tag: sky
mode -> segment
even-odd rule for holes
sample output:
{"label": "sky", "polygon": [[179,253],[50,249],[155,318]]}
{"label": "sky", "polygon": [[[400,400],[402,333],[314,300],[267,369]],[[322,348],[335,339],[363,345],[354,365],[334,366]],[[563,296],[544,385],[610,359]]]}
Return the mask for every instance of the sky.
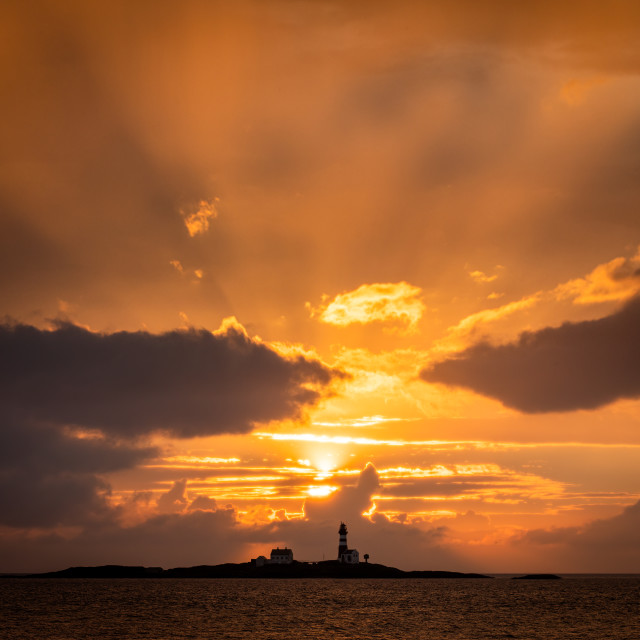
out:
{"label": "sky", "polygon": [[348,523],[349,545],[376,562],[405,569],[493,572],[640,572],[640,78],[640,5],[633,0],[354,2],[326,0],[96,2],[7,0],[0,10],[0,572],[48,571],[75,565],[124,564],[171,567],[246,561],[279,546],[291,547],[298,561],[336,558],[340,521]]}

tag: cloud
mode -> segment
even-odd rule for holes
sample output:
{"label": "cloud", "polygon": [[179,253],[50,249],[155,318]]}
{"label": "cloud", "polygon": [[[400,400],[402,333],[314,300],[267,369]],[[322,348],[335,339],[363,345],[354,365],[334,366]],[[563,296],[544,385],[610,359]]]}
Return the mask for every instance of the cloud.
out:
{"label": "cloud", "polygon": [[432,522],[437,523],[441,526],[445,526],[458,531],[473,530],[487,530],[490,526],[490,519],[486,516],[479,514],[472,510],[468,510],[464,513],[456,513],[452,516],[447,516],[435,518]]}
{"label": "cloud", "polygon": [[[15,527],[50,527],[89,524],[98,520],[113,519],[118,515],[110,503],[110,487],[102,475],[133,467],[158,455],[157,449],[137,444],[140,437],[159,430],[180,437],[249,431],[255,423],[298,417],[306,408],[318,402],[333,380],[343,375],[315,359],[301,355],[285,357],[249,337],[237,322],[227,321],[215,334],[202,330],[175,331],[157,335],[144,332],[103,334],[65,323],[50,331],[21,324],[0,326],[0,525]],[[169,513],[187,509],[186,481],[181,480],[157,501],[160,512]]]}
{"label": "cloud", "polygon": [[184,273],[184,268],[179,260],[172,260],[168,263],[179,273],[182,274]]}
{"label": "cloud", "polygon": [[488,283],[495,281],[499,276],[495,274],[490,276],[479,270],[475,270],[470,272],[469,271],[469,276],[477,283],[481,284]]}
{"label": "cloud", "polygon": [[27,537],[18,533],[5,535],[0,550],[0,565],[3,571],[38,571],[62,569],[69,566],[116,564],[174,567],[248,560],[250,552],[246,541],[238,534],[240,529],[234,509],[221,508],[214,510],[195,510],[183,514],[179,513],[155,515],[133,526],[123,527],[114,519],[91,526],[71,538],[55,533],[49,533]]}
{"label": "cloud", "polygon": [[[522,316],[526,315],[526,319],[530,322],[556,315],[559,302],[568,301],[573,305],[573,312],[570,308],[568,313],[582,313],[585,306],[606,303],[625,302],[640,292],[640,248],[633,257],[617,257],[610,261],[597,266],[586,276],[569,280],[558,285],[552,289],[538,291],[522,298],[491,309],[483,309],[467,316],[454,325],[448,328],[445,337],[436,341],[433,352],[438,353],[460,350],[481,339],[494,343],[499,340],[506,343],[505,336],[515,337],[512,332],[514,327],[505,326],[505,321],[514,320],[519,323],[522,331]],[[477,283],[493,281],[481,271],[474,271],[469,274]],[[491,300],[498,299],[505,294],[494,292],[487,297]]]}
{"label": "cloud", "polygon": [[314,498],[310,497],[305,500],[304,512],[306,517],[313,522],[323,523],[336,522],[343,520],[349,520],[353,521],[362,518],[363,512],[370,510],[372,506],[372,497],[380,487],[379,476],[377,470],[370,462],[361,473],[355,486],[344,486],[327,498]]}
{"label": "cloud", "polygon": [[592,409],[608,404],[622,398],[634,398],[640,395],[640,296],[615,313],[600,319],[574,323],[566,323],[557,328],[548,328],[535,332],[524,332],[515,343],[497,346],[481,343],[422,371],[421,378],[426,381],[462,387],[499,400],[505,405],[527,413]]}
{"label": "cloud", "polygon": [[124,444],[108,438],[83,437],[75,432],[13,420],[3,413],[0,417],[0,525],[15,527],[52,527],[60,525],[80,525],[108,517],[111,509],[108,500],[110,489],[100,474],[131,468],[158,453],[155,448]]}
{"label": "cloud", "polygon": [[189,213],[183,210],[180,211],[189,234],[192,237],[206,233],[209,229],[210,221],[214,219],[219,215],[214,203],[201,200],[196,211]]}
{"label": "cloud", "polygon": [[5,325],[0,328],[0,400],[3,412],[25,420],[60,426],[79,425],[122,437],[133,437],[160,430],[181,437],[250,431],[255,424],[299,417],[304,409],[317,403],[333,381],[343,375],[316,360],[300,356],[285,358],[264,344],[250,338],[233,324],[216,333],[192,329],[155,335],[144,332],[94,333],[70,324],[63,324],[52,332],[25,325]]}
{"label": "cloud", "polygon": [[[3,571],[39,571],[60,569],[75,565],[96,565],[110,563],[170,567],[245,561],[259,554],[267,555],[270,548],[278,544],[292,547],[297,560],[332,559],[337,554],[340,513],[337,520],[277,520],[265,525],[244,525],[233,508],[207,508],[195,509],[182,513],[155,515],[133,526],[122,527],[114,520],[102,521],[72,537],[51,533],[33,536],[3,532],[0,548],[0,566]],[[348,524],[348,545],[372,556],[370,561],[408,569],[436,569],[466,571],[524,571],[567,571],[634,572],[640,565],[640,547],[637,534],[640,515],[640,503],[635,503],[618,516],[588,523],[581,527],[533,530],[515,535],[494,536],[482,543],[477,540],[491,531],[492,523],[485,515],[468,511],[418,524],[389,520],[379,513],[370,518],[342,516]],[[467,545],[470,538],[477,541],[472,546]]]}
{"label": "cloud", "polygon": [[216,500],[204,495],[200,495],[195,497],[193,501],[191,501],[188,507],[189,510],[193,510],[214,511],[217,509],[217,505]]}
{"label": "cloud", "polygon": [[455,325],[449,328],[445,337],[435,343],[434,352],[441,352],[454,351],[468,345],[471,340],[486,331],[488,327],[497,322],[516,314],[532,308],[541,300],[542,295],[540,292],[492,309],[485,309],[474,313],[464,318]]}
{"label": "cloud", "polygon": [[330,303],[312,311],[312,316],[317,315],[320,321],[329,324],[340,326],[347,326],[353,324],[367,324],[377,322],[388,324],[398,324],[404,326],[407,331],[414,331],[425,310],[425,306],[420,298],[422,290],[405,282],[389,283],[364,284],[355,290],[337,295]]}
{"label": "cloud", "polygon": [[553,292],[558,299],[570,299],[576,304],[591,304],[605,302],[614,302],[627,300],[640,293],[640,248],[635,255],[629,258],[618,257],[604,264],[599,265],[590,273],[583,278],[574,279],[560,285]]}
{"label": "cloud", "polygon": [[582,571],[623,572],[636,572],[640,566],[640,538],[638,534],[640,527],[640,500],[634,504],[627,507],[618,515],[605,519],[594,520],[580,527],[570,527],[532,530],[518,536],[512,541],[516,545],[527,545],[535,548],[532,553],[543,553],[547,556],[555,556],[574,567],[583,567]]}
{"label": "cloud", "polygon": [[304,506],[305,520],[291,520],[278,523],[274,528],[274,535],[294,546],[299,558],[318,559],[320,550],[326,553],[326,559],[332,559],[337,555],[339,523],[345,521],[348,527],[348,543],[350,547],[358,549],[361,557],[366,553],[370,553],[371,561],[409,569],[421,568],[432,569],[462,568],[453,554],[442,545],[445,541],[443,528],[429,526],[420,528],[391,521],[375,510],[374,498],[382,489],[378,472],[372,463],[368,463],[359,475],[355,485],[347,485],[325,498],[307,498]]}
{"label": "cloud", "polygon": [[174,513],[184,511],[189,504],[189,500],[187,496],[186,487],[187,483],[186,479],[176,480],[170,489],[159,497],[157,501],[157,506],[160,513]]}

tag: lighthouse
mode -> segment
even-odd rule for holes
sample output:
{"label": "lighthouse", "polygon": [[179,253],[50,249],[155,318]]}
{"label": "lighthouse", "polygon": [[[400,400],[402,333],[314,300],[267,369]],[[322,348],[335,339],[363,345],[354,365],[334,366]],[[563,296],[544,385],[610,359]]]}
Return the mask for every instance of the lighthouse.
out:
{"label": "lighthouse", "polygon": [[348,551],[347,539],[347,535],[348,531],[344,522],[341,522],[339,530],[339,543],[338,558],[339,560],[343,557],[341,556]]}
{"label": "lighthouse", "polygon": [[342,563],[353,564],[359,564],[359,552],[354,549],[349,549],[347,543],[347,528],[345,523],[341,522],[339,530],[339,540],[338,561]]}

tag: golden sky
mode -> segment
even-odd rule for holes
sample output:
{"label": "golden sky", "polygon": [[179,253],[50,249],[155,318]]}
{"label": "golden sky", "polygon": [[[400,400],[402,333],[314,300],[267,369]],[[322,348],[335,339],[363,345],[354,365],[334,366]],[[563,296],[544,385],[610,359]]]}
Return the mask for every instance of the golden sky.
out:
{"label": "golden sky", "polygon": [[21,2],[9,0],[0,9],[0,327],[0,572],[59,569],[69,565],[119,563],[171,566],[243,561],[287,544],[299,561],[335,557],[339,522],[348,522],[350,545],[377,562],[402,568],[475,571],[640,572],[640,5],[632,0],[395,2],[314,0],[211,2]]}

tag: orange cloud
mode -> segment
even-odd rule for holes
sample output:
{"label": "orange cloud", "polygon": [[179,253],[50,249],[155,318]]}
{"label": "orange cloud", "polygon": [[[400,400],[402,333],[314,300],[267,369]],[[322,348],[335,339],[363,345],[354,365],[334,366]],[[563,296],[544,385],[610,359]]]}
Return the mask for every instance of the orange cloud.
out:
{"label": "orange cloud", "polygon": [[469,276],[477,283],[489,283],[494,281],[499,277],[495,274],[490,276],[479,270],[476,270],[469,272]]}
{"label": "orange cloud", "polygon": [[168,263],[175,269],[180,273],[184,273],[184,269],[183,266],[179,260],[172,260]]}
{"label": "orange cloud", "polygon": [[497,308],[484,310],[471,315],[465,318],[456,325],[452,330],[454,332],[458,331],[466,333],[473,331],[478,325],[499,320],[518,311],[529,308],[535,304],[540,298],[540,294],[535,294],[525,297],[518,301],[512,302]]}
{"label": "orange cloud", "polygon": [[640,324],[640,297],[636,297],[620,310],[604,318],[576,323],[566,323],[556,328],[548,328],[535,332],[523,332],[516,342],[498,346],[480,343],[423,371],[420,377],[429,382],[438,382],[470,389],[478,393],[500,400],[506,406],[528,413],[567,411],[599,408],[622,398],[640,398],[640,373],[637,366],[640,355],[640,345],[637,328]]}
{"label": "orange cloud", "polygon": [[606,263],[599,265],[583,278],[578,278],[559,285],[553,292],[558,300],[571,299],[576,304],[591,304],[605,302],[614,302],[628,300],[640,291],[640,248],[635,255],[630,258],[618,257]]}
{"label": "orange cloud", "polygon": [[214,202],[208,202],[201,199],[198,209],[194,212],[189,213],[183,210],[179,211],[184,220],[184,223],[191,237],[207,232],[210,225],[210,220],[214,219],[218,216],[218,212],[215,206]]}
{"label": "orange cloud", "polygon": [[[504,342],[516,336],[523,330],[530,330],[532,326],[524,326],[516,321],[509,328],[501,321],[538,307],[543,307],[537,315],[544,317],[557,314],[555,308],[559,302],[569,301],[575,305],[588,305],[602,303],[625,302],[640,293],[640,249],[631,257],[617,257],[610,261],[597,266],[584,277],[573,279],[558,285],[553,289],[539,291],[515,301],[490,309],[484,309],[469,315],[447,330],[446,336],[435,342],[433,352],[440,353],[461,350],[482,339],[486,340]],[[475,271],[468,274],[478,282],[490,282],[493,278],[488,278],[483,272]],[[498,298],[502,294],[493,293],[488,296],[489,300]]]}
{"label": "orange cloud", "polygon": [[446,352],[462,349],[479,336],[480,331],[489,325],[521,311],[529,309],[536,305],[542,298],[542,293],[538,292],[534,294],[496,308],[483,310],[472,314],[464,318],[456,325],[447,329],[447,335],[435,343],[434,350],[438,352]]}
{"label": "orange cloud", "polygon": [[395,417],[391,418],[380,415],[375,415],[371,416],[365,416],[354,418],[348,418],[332,421],[314,421],[312,425],[333,428],[342,428],[347,427],[354,428],[377,427],[390,422],[404,422],[417,420],[419,418],[405,418]]}
{"label": "orange cloud", "polygon": [[425,306],[420,297],[422,290],[405,282],[387,283],[364,284],[355,290],[337,295],[328,305],[312,310],[312,316],[317,315],[321,322],[338,326],[347,326],[353,324],[368,324],[376,322],[402,325],[409,332],[414,332],[425,310]]}

